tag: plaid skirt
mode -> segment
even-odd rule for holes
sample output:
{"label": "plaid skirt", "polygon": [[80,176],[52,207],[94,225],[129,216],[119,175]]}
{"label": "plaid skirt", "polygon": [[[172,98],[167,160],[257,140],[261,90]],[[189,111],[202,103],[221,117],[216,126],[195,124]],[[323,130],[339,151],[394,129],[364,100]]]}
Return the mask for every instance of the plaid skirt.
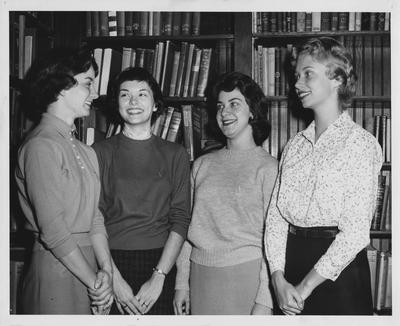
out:
{"label": "plaid skirt", "polygon": [[[139,292],[140,288],[153,274],[153,269],[158,263],[163,251],[163,248],[156,248],[158,249],[142,250],[111,250],[112,257],[122,276],[132,289],[134,296]],[[147,314],[150,315],[174,315],[173,305],[173,301],[175,290],[176,267],[174,266],[165,278],[163,289],[159,298]],[[114,302],[110,314],[120,314]]]}

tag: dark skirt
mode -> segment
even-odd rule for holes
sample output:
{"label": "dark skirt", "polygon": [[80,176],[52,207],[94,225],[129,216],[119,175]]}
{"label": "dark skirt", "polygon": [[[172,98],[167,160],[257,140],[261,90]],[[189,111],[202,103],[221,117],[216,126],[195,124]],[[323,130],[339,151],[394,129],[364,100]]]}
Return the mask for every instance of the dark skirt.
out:
{"label": "dark skirt", "polygon": [[[327,280],[317,287],[306,300],[302,314],[305,315],[371,315],[373,312],[370,275],[368,260],[366,251],[362,250],[356,257],[341,273],[335,281]],[[287,281],[294,285],[298,284],[313,267],[319,259],[326,251],[335,238],[306,238],[289,233],[287,242],[285,276]]]}
{"label": "dark skirt", "polygon": [[[134,296],[138,293],[142,285],[149,280],[153,273],[153,269],[158,263],[163,251],[163,247],[158,249],[144,250],[111,250],[112,257],[122,276],[132,289]],[[165,278],[163,289],[159,298],[147,314],[150,315],[174,315],[173,305],[173,301],[175,290],[176,267],[174,266]],[[114,302],[110,314],[120,314]]]}

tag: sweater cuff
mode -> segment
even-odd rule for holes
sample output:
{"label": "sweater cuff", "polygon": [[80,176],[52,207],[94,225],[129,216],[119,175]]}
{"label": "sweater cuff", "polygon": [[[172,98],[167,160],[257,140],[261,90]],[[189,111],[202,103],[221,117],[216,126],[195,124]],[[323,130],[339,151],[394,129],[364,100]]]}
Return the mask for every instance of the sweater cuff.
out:
{"label": "sweater cuff", "polygon": [[77,248],[77,244],[72,237],[68,237],[66,240],[57,246],[53,248],[49,248],[56,257],[57,258],[59,259],[67,255]]}
{"label": "sweater cuff", "polygon": [[173,224],[170,230],[171,233],[172,231],[178,234],[179,234],[185,241],[187,237],[188,227],[189,226],[186,226],[178,224]]}

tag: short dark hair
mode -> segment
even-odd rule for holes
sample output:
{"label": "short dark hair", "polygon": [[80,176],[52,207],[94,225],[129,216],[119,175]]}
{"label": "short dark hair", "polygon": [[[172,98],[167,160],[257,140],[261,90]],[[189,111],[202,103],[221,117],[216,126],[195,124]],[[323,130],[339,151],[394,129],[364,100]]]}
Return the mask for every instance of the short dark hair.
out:
{"label": "short dark hair", "polygon": [[298,53],[298,57],[305,54],[309,55],[319,62],[327,65],[328,70],[327,71],[328,78],[340,80],[341,84],[338,90],[338,100],[343,109],[349,106],[351,102],[351,99],[355,93],[357,77],[355,71],[351,54],[340,42],[333,38],[328,37],[311,38],[303,44]]}
{"label": "short dark hair", "polygon": [[[257,145],[261,145],[269,135],[270,131],[270,125],[268,119],[268,102],[260,86],[250,77],[240,72],[231,72],[222,75],[218,78],[212,89],[213,104],[217,102],[218,96],[221,91],[230,92],[237,88],[244,97],[248,105],[253,117],[249,121],[250,127],[251,125],[254,140]],[[214,110],[216,110],[215,105],[214,106]]]}
{"label": "short dark hair", "polygon": [[83,48],[78,50],[69,48],[56,48],[42,55],[34,62],[24,78],[24,97],[25,105],[33,109],[35,115],[40,114],[47,110],[48,106],[52,103],[56,101],[61,91],[71,88],[78,83],[73,76],[88,71],[92,66],[97,77],[98,71],[98,66],[90,50]]}
{"label": "short dark hair", "polygon": [[111,87],[110,93],[110,97],[111,105],[117,109],[118,109],[118,96],[121,84],[126,81],[137,81],[146,82],[149,86],[152,91],[155,105],[157,109],[152,115],[152,123],[156,120],[158,116],[162,114],[164,110],[164,105],[162,93],[160,87],[155,79],[146,69],[139,67],[129,67],[119,73],[115,78]]}

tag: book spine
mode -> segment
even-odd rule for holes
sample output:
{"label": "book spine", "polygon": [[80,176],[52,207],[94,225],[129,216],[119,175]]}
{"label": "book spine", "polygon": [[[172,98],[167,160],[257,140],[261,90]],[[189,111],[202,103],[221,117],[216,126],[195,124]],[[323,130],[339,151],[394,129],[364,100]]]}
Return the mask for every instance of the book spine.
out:
{"label": "book spine", "polygon": [[125,14],[125,35],[128,36],[133,36],[133,12],[129,11],[126,11]]}
{"label": "book spine", "polygon": [[133,12],[132,19],[132,31],[133,35],[139,35],[140,23],[141,23],[140,19],[141,17],[141,13],[139,12]]}
{"label": "book spine", "polygon": [[151,36],[155,35],[153,34],[154,20],[154,12],[150,11],[152,12],[148,12],[148,27],[147,34],[145,35]]}
{"label": "book spine", "polygon": [[154,12],[153,15],[153,35],[157,36],[161,35],[161,12]]}
{"label": "book spine", "polygon": [[355,17],[355,12],[349,12],[348,15],[348,31],[355,31],[355,24],[356,26]]}
{"label": "book spine", "polygon": [[196,48],[195,53],[194,63],[192,67],[191,77],[189,89],[189,97],[194,97],[196,94],[200,65],[202,50]]}
{"label": "book spine", "polygon": [[173,35],[172,34],[173,15],[172,12],[164,12],[162,13],[163,29],[163,34],[169,36]]}
{"label": "book spine", "polygon": [[305,15],[305,32],[311,32],[312,30],[312,12],[306,12]]}
{"label": "book spine", "polygon": [[321,30],[321,12],[312,12],[312,18],[311,16],[312,22],[311,21],[312,28],[311,26],[311,31],[316,32],[322,31]]}
{"label": "book spine", "polygon": [[321,12],[321,31],[329,31],[330,29],[330,13],[328,12]]}
{"label": "book spine", "polygon": [[331,17],[331,31],[336,31],[338,30],[339,20],[339,13],[337,12],[332,12]]}
{"label": "book spine", "polygon": [[344,31],[348,30],[348,13],[346,12],[339,12],[338,17],[339,21],[338,26],[338,30],[340,31]]}
{"label": "book spine", "polygon": [[109,36],[109,27],[108,16],[108,12],[106,11],[101,11],[100,14],[100,36]]}
{"label": "book spine", "polygon": [[87,11],[86,14],[86,34],[85,32],[86,37],[92,37],[92,13],[89,11]]}
{"label": "book spine", "polygon": [[181,112],[175,110],[172,115],[167,135],[166,140],[173,142],[176,142],[178,134],[179,129],[181,124],[182,119],[182,115]]}
{"label": "book spine", "polygon": [[183,91],[182,96],[184,97],[188,97],[189,93],[189,86],[190,76],[192,68],[193,57],[195,52],[195,45],[190,43],[188,53],[188,58],[186,68],[185,77],[183,85]]}
{"label": "book spine", "polygon": [[268,60],[267,58],[268,64],[268,68],[267,66],[268,72],[268,96],[274,96],[275,86],[275,48],[273,47],[269,47],[267,51],[268,55]]}
{"label": "book spine", "polygon": [[182,35],[190,35],[191,33],[191,27],[192,13],[190,12],[186,12],[182,13]]}
{"label": "book spine", "polygon": [[149,21],[149,12],[145,11],[141,11],[143,12],[140,12],[140,18],[139,33],[138,35],[144,36],[148,35]]}
{"label": "book spine", "polygon": [[121,11],[117,11],[116,13],[117,31],[117,35],[120,36],[125,36],[126,27],[125,16],[125,12]]}
{"label": "book spine", "polygon": [[305,25],[306,13],[304,12],[297,12],[297,20],[296,31],[299,32],[305,32]]}
{"label": "book spine", "polygon": [[100,25],[100,17],[101,13],[97,11],[93,11],[95,12],[91,12],[92,32],[92,36],[95,37],[99,37],[101,33],[100,30],[101,30]]}
{"label": "book spine", "polygon": [[172,66],[171,81],[169,91],[169,96],[175,96],[176,84],[177,80],[178,70],[180,58],[180,51],[174,51],[173,68]]}
{"label": "book spine", "polygon": [[107,36],[117,36],[117,16],[116,11],[109,11],[108,14],[108,19],[109,35]]}
{"label": "book spine", "polygon": [[18,64],[19,62],[18,69],[18,77],[23,80],[25,71],[24,66],[24,54],[25,28],[25,15],[19,15],[18,26]]}
{"label": "book spine", "polygon": [[203,49],[201,61],[199,74],[199,78],[197,90],[197,96],[204,97],[205,95],[205,91],[208,80],[208,78],[210,67],[211,58],[212,54],[212,49],[210,48],[206,48],[208,49]]}
{"label": "book spine", "polygon": [[192,26],[191,31],[192,29],[192,35],[196,36],[199,35],[200,35],[200,16],[201,18],[200,12],[193,12],[192,21]]}
{"label": "book spine", "polygon": [[185,64],[187,60],[187,55],[189,44],[186,42],[182,42],[181,45],[181,49],[179,63],[178,70],[176,87],[175,92],[175,96],[180,96],[183,89],[182,84],[183,86],[183,82],[184,74]]}
{"label": "book spine", "polygon": [[361,19],[362,13],[360,12],[356,12],[355,15],[355,31],[361,31]]}
{"label": "book spine", "polygon": [[161,138],[166,139],[168,132],[169,127],[172,117],[174,110],[175,110],[174,107],[168,107],[167,110],[166,116],[162,130],[161,137]]}
{"label": "book spine", "polygon": [[172,31],[172,35],[175,36],[181,35],[182,16],[182,13],[180,12],[173,12],[172,16],[173,18]]}
{"label": "book spine", "polygon": [[193,136],[192,115],[192,106],[190,105],[183,105],[182,108],[183,122],[184,130],[183,134],[184,138],[184,145],[189,156],[190,161],[194,161],[194,153]]}

